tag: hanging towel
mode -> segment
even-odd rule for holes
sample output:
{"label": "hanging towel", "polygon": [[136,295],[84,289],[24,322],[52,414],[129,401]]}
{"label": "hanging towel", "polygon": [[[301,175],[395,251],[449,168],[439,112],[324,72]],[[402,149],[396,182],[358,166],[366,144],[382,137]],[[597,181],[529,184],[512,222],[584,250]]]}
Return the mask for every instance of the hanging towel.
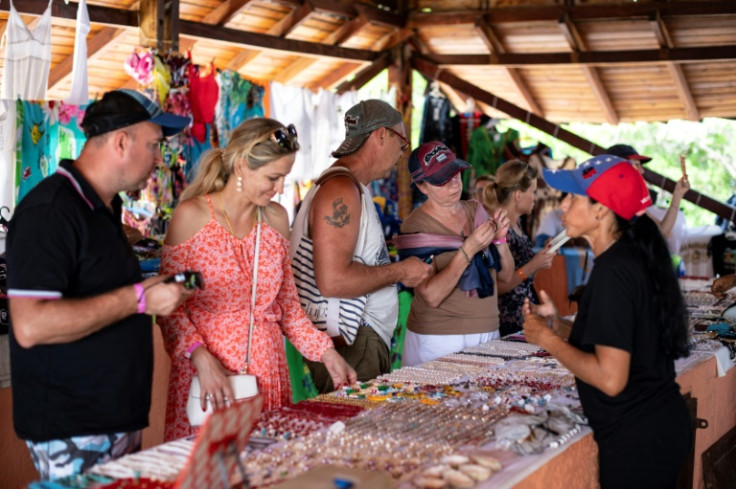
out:
{"label": "hanging towel", "polygon": [[4,40],[6,46],[2,86],[2,99],[42,100],[46,99],[51,59],[51,0],[34,30],[29,30],[14,7],[11,0],[10,9]]}
{"label": "hanging towel", "polygon": [[69,94],[64,100],[65,103],[73,105],[85,105],[89,103],[88,73],[87,66],[87,45],[86,38],[90,31],[90,21],[86,4],[86,0],[79,0],[76,22],[75,42],[73,62],[72,79],[71,89]]}

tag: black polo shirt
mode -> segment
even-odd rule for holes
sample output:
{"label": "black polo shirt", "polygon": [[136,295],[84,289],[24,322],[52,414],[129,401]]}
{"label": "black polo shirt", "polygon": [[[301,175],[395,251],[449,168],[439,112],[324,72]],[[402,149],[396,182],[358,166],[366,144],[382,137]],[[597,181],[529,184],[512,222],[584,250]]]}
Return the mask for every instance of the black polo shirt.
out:
{"label": "black polo shirt", "polygon": [[[41,441],[93,434],[133,431],[147,427],[151,393],[153,348],[151,316],[134,314],[82,339],[66,344],[43,345],[25,349],[16,342],[11,329],[10,344],[14,423],[16,432],[21,439]],[[41,181],[17,206],[7,234],[8,297],[40,297],[52,299],[91,297],[142,280],[139,263],[123,232],[121,222],[121,200],[117,195],[113,202],[114,212],[107,207],[69,160],[63,160],[55,174]]]}

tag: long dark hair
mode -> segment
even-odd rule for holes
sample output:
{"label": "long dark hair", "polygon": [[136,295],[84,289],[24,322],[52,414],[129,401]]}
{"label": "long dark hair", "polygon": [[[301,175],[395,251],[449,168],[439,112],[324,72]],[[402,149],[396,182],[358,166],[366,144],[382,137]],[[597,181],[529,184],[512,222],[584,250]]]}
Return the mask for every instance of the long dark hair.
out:
{"label": "long dark hair", "polygon": [[655,317],[660,335],[660,344],[665,355],[674,359],[688,356],[688,335],[686,306],[681,292],[669,250],[657,224],[645,214],[630,221],[614,214],[621,240],[628,242],[639,252],[643,262],[646,266],[654,287],[652,301]]}

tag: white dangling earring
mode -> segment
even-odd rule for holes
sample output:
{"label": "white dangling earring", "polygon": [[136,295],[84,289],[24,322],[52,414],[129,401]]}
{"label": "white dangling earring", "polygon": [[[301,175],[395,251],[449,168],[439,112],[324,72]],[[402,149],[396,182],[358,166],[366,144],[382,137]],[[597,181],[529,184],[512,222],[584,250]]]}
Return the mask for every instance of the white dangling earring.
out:
{"label": "white dangling earring", "polygon": [[238,192],[242,192],[243,190],[243,180],[242,176],[237,175],[236,187],[236,191]]}

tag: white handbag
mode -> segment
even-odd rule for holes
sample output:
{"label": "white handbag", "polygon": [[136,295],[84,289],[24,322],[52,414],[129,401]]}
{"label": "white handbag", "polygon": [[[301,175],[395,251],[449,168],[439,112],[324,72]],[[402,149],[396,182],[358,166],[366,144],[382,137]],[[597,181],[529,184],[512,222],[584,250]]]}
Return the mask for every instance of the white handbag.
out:
{"label": "white handbag", "polygon": [[[261,210],[258,206],[257,213],[256,241],[254,255],[254,265],[252,287],[248,342],[245,366],[240,374],[228,377],[235,396],[235,402],[257,395],[258,391],[256,377],[247,373],[251,351],[251,340],[254,328],[254,314],[256,298],[257,280],[261,230]],[[192,379],[186,409],[189,422],[194,427],[202,425],[212,411],[211,401],[207,398],[206,405],[206,410],[202,412],[201,403],[201,388],[198,376],[194,375]]]}

